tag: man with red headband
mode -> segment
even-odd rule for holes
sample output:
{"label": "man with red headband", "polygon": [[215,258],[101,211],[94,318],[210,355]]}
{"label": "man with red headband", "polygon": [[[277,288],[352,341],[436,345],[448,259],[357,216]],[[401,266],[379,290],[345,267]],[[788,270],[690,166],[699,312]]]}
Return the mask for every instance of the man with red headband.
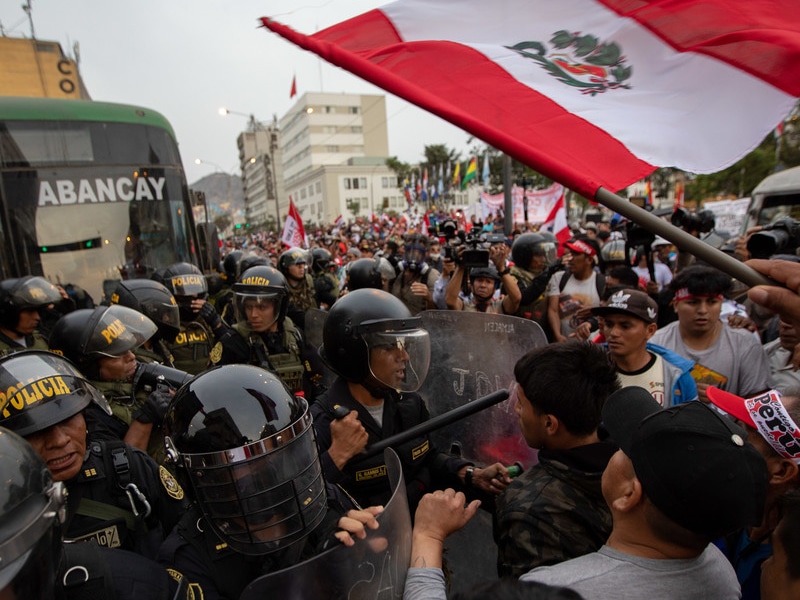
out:
{"label": "man with red headband", "polygon": [[573,318],[582,309],[599,305],[605,284],[603,276],[595,270],[599,248],[596,241],[585,238],[574,238],[564,243],[565,248],[562,260],[568,270],[555,273],[548,283],[547,290],[547,316],[553,335],[553,341],[566,342],[574,330]]}
{"label": "man with red headband", "polygon": [[779,521],[781,513],[779,506],[780,498],[790,491],[800,489],[800,428],[797,424],[800,420],[800,388],[783,395],[775,389],[750,398],[743,398],[710,386],[707,392],[709,401],[743,423],[747,432],[748,441],[756,448],[766,461],[769,476],[764,518],[760,525],[746,528],[730,534],[718,543],[733,565],[741,585],[743,600],[758,600],[761,596],[761,565],[772,553],[771,536]]}
{"label": "man with red headband", "polygon": [[710,384],[726,391],[743,396],[754,395],[772,387],[771,377],[768,359],[757,339],[748,330],[732,328],[719,319],[725,294],[731,287],[731,277],[718,270],[707,266],[696,265],[680,270],[669,286],[674,291],[673,306],[679,320],[658,330],[651,339],[652,343],[665,347],[697,363],[692,373],[697,383],[699,400],[707,402],[706,389]]}

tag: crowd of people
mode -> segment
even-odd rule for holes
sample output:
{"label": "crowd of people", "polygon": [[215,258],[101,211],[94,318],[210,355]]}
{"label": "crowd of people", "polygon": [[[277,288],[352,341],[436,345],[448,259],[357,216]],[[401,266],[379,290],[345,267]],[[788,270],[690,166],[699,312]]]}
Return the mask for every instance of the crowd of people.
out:
{"label": "crowd of people", "polygon": [[[181,262],[155,271],[149,280],[121,280],[108,298],[80,300],[38,275],[0,281],[0,466],[6,486],[0,493],[0,598],[237,598],[258,577],[285,569],[337,545],[351,546],[377,528],[393,491],[384,455],[367,450],[390,437],[400,462],[413,526],[411,558],[405,598],[447,598],[443,553],[447,536],[465,526],[479,509],[491,511],[499,580],[459,594],[460,598],[792,598],[800,588],[800,427],[800,265],[792,255],[746,263],[777,283],[747,290],[716,268],[700,263],[659,237],[635,246],[623,228],[604,220],[575,224],[570,239],[560,244],[552,233],[521,225],[505,236],[502,217],[467,222],[458,215],[415,215],[398,222],[374,220],[315,231],[308,249],[282,247],[267,235],[231,243],[215,274]],[[518,477],[502,462],[478,464],[465,452],[447,452],[415,428],[430,419],[427,401],[419,393],[431,361],[431,342],[419,314],[432,309],[508,315],[537,322],[549,342],[517,358],[511,399],[523,443],[538,452],[538,460]]]}

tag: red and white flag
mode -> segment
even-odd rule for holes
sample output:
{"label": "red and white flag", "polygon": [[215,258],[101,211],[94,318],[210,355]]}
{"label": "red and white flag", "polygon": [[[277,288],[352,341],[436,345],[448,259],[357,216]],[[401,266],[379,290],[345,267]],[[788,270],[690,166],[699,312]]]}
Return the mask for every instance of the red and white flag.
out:
{"label": "red and white flag", "polygon": [[297,95],[296,76],[297,75],[293,75],[292,84],[291,83],[290,94],[290,99],[295,98],[293,97]]}
{"label": "red and white flag", "polygon": [[552,231],[558,242],[558,254],[560,257],[563,252],[563,243],[570,239],[571,236],[567,218],[564,188],[560,184],[555,184],[548,189],[547,192],[557,192],[560,187],[560,195],[551,210],[547,218],[540,228]]}
{"label": "red and white flag", "polygon": [[400,0],[307,36],[266,17],[263,25],[294,43],[443,118],[591,200],[600,186],[615,192],[643,178],[659,166],[671,166],[698,173],[716,172],[730,165],[757,146],[789,112],[800,93],[800,3],[796,0],[703,0],[558,0],[497,0],[487,12],[485,0]]}
{"label": "red and white flag", "polygon": [[307,247],[307,240],[301,217],[290,196],[290,202],[289,211],[286,219],[282,237],[282,242],[290,247]]}

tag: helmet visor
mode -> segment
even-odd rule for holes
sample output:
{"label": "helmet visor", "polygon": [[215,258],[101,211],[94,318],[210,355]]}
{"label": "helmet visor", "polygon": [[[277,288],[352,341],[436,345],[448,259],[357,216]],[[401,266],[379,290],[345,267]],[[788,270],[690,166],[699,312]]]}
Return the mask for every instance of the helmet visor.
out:
{"label": "helmet visor", "polygon": [[[309,426],[289,443],[272,450],[259,443],[244,447],[237,451],[225,453],[231,461],[226,464],[219,460],[201,461],[208,465],[200,470],[196,467],[189,469],[200,505],[216,532],[234,549],[245,554],[263,554],[279,550],[304,537],[319,523],[326,510],[325,487],[312,430]],[[190,460],[194,464],[198,458],[209,455],[194,455]],[[249,457],[238,461],[243,456]]]}
{"label": "helmet visor", "polygon": [[412,329],[363,333],[363,338],[368,347],[370,372],[377,381],[393,389],[403,392],[412,392],[418,390],[426,378],[430,362],[430,342],[428,332],[422,329]]}
{"label": "helmet visor", "polygon": [[84,352],[86,354],[98,354],[103,356],[114,357],[137,348],[156,333],[157,327],[153,321],[146,316],[132,309],[118,305],[112,305],[102,314],[88,338]]}
{"label": "helmet visor", "polygon": [[279,318],[279,300],[283,294],[281,291],[273,291],[266,290],[258,293],[248,293],[236,292],[234,296],[234,302],[235,316],[238,323],[253,322],[251,323],[257,325],[259,330],[263,327],[269,327]]}
{"label": "helmet visor", "polygon": [[33,276],[20,281],[13,289],[10,294],[11,302],[18,308],[30,308],[41,307],[60,302],[62,298],[61,294],[55,286],[43,278],[38,276]]}
{"label": "helmet visor", "polygon": [[205,277],[201,274],[185,274],[173,276],[170,280],[175,296],[194,296],[203,297],[208,291],[208,286]]}
{"label": "helmet visor", "polygon": [[534,255],[541,255],[545,257],[547,264],[549,264],[555,261],[557,257],[557,248],[555,243],[549,242],[543,242],[536,245],[534,249]]}

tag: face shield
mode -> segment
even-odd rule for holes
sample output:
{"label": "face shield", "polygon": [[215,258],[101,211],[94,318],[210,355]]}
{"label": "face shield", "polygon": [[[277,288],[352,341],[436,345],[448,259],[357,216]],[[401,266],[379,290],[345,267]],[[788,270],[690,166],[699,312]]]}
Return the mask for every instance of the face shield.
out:
{"label": "face shield", "polygon": [[200,298],[205,298],[208,292],[208,288],[206,278],[201,274],[184,274],[173,276],[170,280],[176,299],[180,296],[196,296]]}
{"label": "face shield", "polygon": [[[282,292],[266,290],[262,292],[249,293],[245,292],[234,292],[234,306],[235,316],[238,323],[249,323],[260,331],[264,328],[268,328],[279,319],[279,309]],[[272,310],[270,315],[270,305]]]}
{"label": "face shield", "polygon": [[406,328],[415,318],[399,321],[379,321],[372,323],[363,323],[359,329],[368,329],[361,334],[368,349],[370,373],[375,380],[389,388],[402,392],[412,392],[418,390],[426,378],[430,362],[430,342],[428,332],[422,328],[404,329],[392,329],[402,323]]}
{"label": "face shield", "polygon": [[36,308],[43,307],[60,302],[62,300],[62,296],[56,287],[48,281],[41,277],[33,276],[24,279],[14,286],[9,295],[10,299],[14,306],[22,309],[27,308]]}
{"label": "face shield", "polygon": [[[202,511],[216,533],[233,549],[244,554],[257,555],[278,551],[297,541],[304,539],[321,521],[326,513],[327,499],[310,416],[304,401],[297,399],[304,404],[304,413],[301,418],[282,430],[253,443],[224,451],[199,454],[181,454],[179,459],[185,467]],[[168,437],[166,442],[169,453],[171,441]]]}
{"label": "face shield", "polygon": [[557,247],[555,243],[549,242],[541,242],[536,245],[534,249],[534,255],[544,256],[547,265],[553,263],[557,257]]}
{"label": "face shield", "polygon": [[103,312],[86,339],[83,351],[85,355],[99,355],[109,357],[115,357],[137,348],[156,333],[157,327],[148,317],[132,309],[118,305],[113,305]]}

